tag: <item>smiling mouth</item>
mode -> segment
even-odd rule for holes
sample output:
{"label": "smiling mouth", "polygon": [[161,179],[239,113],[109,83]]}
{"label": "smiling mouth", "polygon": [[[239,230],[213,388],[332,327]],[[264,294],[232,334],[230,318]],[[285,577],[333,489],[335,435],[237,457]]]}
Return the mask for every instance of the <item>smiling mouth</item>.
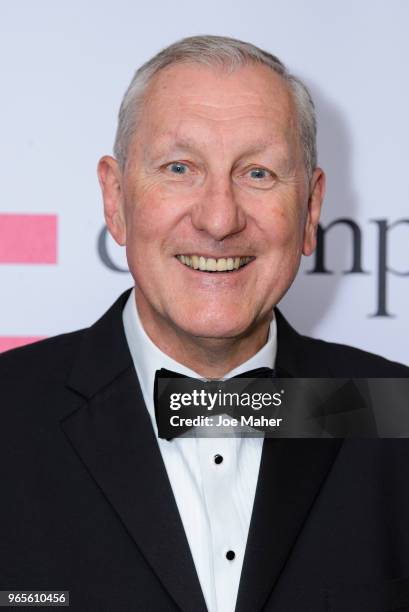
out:
{"label": "smiling mouth", "polygon": [[176,255],[176,258],[184,265],[195,270],[206,272],[234,272],[245,266],[256,258],[255,257],[245,256],[239,256],[223,258],[209,258],[198,255]]}

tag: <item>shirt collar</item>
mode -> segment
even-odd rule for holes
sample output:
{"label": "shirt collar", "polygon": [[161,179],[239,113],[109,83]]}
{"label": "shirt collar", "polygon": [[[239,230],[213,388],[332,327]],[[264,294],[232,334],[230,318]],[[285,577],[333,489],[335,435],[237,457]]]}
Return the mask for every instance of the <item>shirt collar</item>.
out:
{"label": "shirt collar", "polygon": [[[201,378],[199,374],[173,359],[158,348],[145,332],[137,311],[134,288],[130,294],[123,311],[123,322],[126,338],[147,407],[152,419],[154,420],[153,393],[156,370],[163,368],[194,378]],[[274,368],[277,351],[277,330],[275,316],[270,323],[269,337],[265,345],[253,356],[226,374],[225,378],[229,378],[250,370],[262,367]]]}

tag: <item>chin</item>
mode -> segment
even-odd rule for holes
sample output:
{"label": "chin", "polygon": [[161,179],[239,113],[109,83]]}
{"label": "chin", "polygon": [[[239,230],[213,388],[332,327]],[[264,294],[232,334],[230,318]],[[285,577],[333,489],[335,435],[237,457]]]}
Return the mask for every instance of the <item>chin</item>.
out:
{"label": "chin", "polygon": [[224,316],[219,315],[212,318],[208,312],[207,315],[198,317],[196,312],[196,315],[191,317],[183,317],[183,319],[173,319],[174,325],[188,335],[193,337],[221,339],[226,338],[234,338],[242,335],[253,326],[254,320],[250,317],[244,317],[242,312],[240,317]]}

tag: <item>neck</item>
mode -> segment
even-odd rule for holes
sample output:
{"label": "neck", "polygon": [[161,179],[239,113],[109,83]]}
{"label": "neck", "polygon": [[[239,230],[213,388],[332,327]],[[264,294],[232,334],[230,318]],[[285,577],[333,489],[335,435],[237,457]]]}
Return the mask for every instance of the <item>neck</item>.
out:
{"label": "neck", "polygon": [[141,322],[145,331],[149,337],[160,350],[179,363],[196,372],[203,378],[221,378],[229,372],[255,355],[267,342],[272,313],[253,326],[240,336],[230,338],[214,338],[193,336],[176,327],[163,317],[154,312],[145,304],[144,300],[139,300],[136,291],[136,304]]}

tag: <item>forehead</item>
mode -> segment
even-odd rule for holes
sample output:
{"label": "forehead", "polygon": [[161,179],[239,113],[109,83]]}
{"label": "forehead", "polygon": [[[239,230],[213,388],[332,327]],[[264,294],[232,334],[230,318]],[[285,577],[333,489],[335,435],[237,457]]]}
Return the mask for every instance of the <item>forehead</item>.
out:
{"label": "forehead", "polygon": [[146,91],[137,130],[140,136],[157,140],[175,137],[194,138],[196,128],[216,134],[226,133],[232,136],[251,130],[256,135],[265,139],[285,137],[292,132],[296,121],[296,112],[292,96],[287,83],[283,78],[264,65],[251,64],[238,68],[232,72],[220,67],[211,67],[190,63],[183,63],[169,66],[158,73],[151,81]]}

